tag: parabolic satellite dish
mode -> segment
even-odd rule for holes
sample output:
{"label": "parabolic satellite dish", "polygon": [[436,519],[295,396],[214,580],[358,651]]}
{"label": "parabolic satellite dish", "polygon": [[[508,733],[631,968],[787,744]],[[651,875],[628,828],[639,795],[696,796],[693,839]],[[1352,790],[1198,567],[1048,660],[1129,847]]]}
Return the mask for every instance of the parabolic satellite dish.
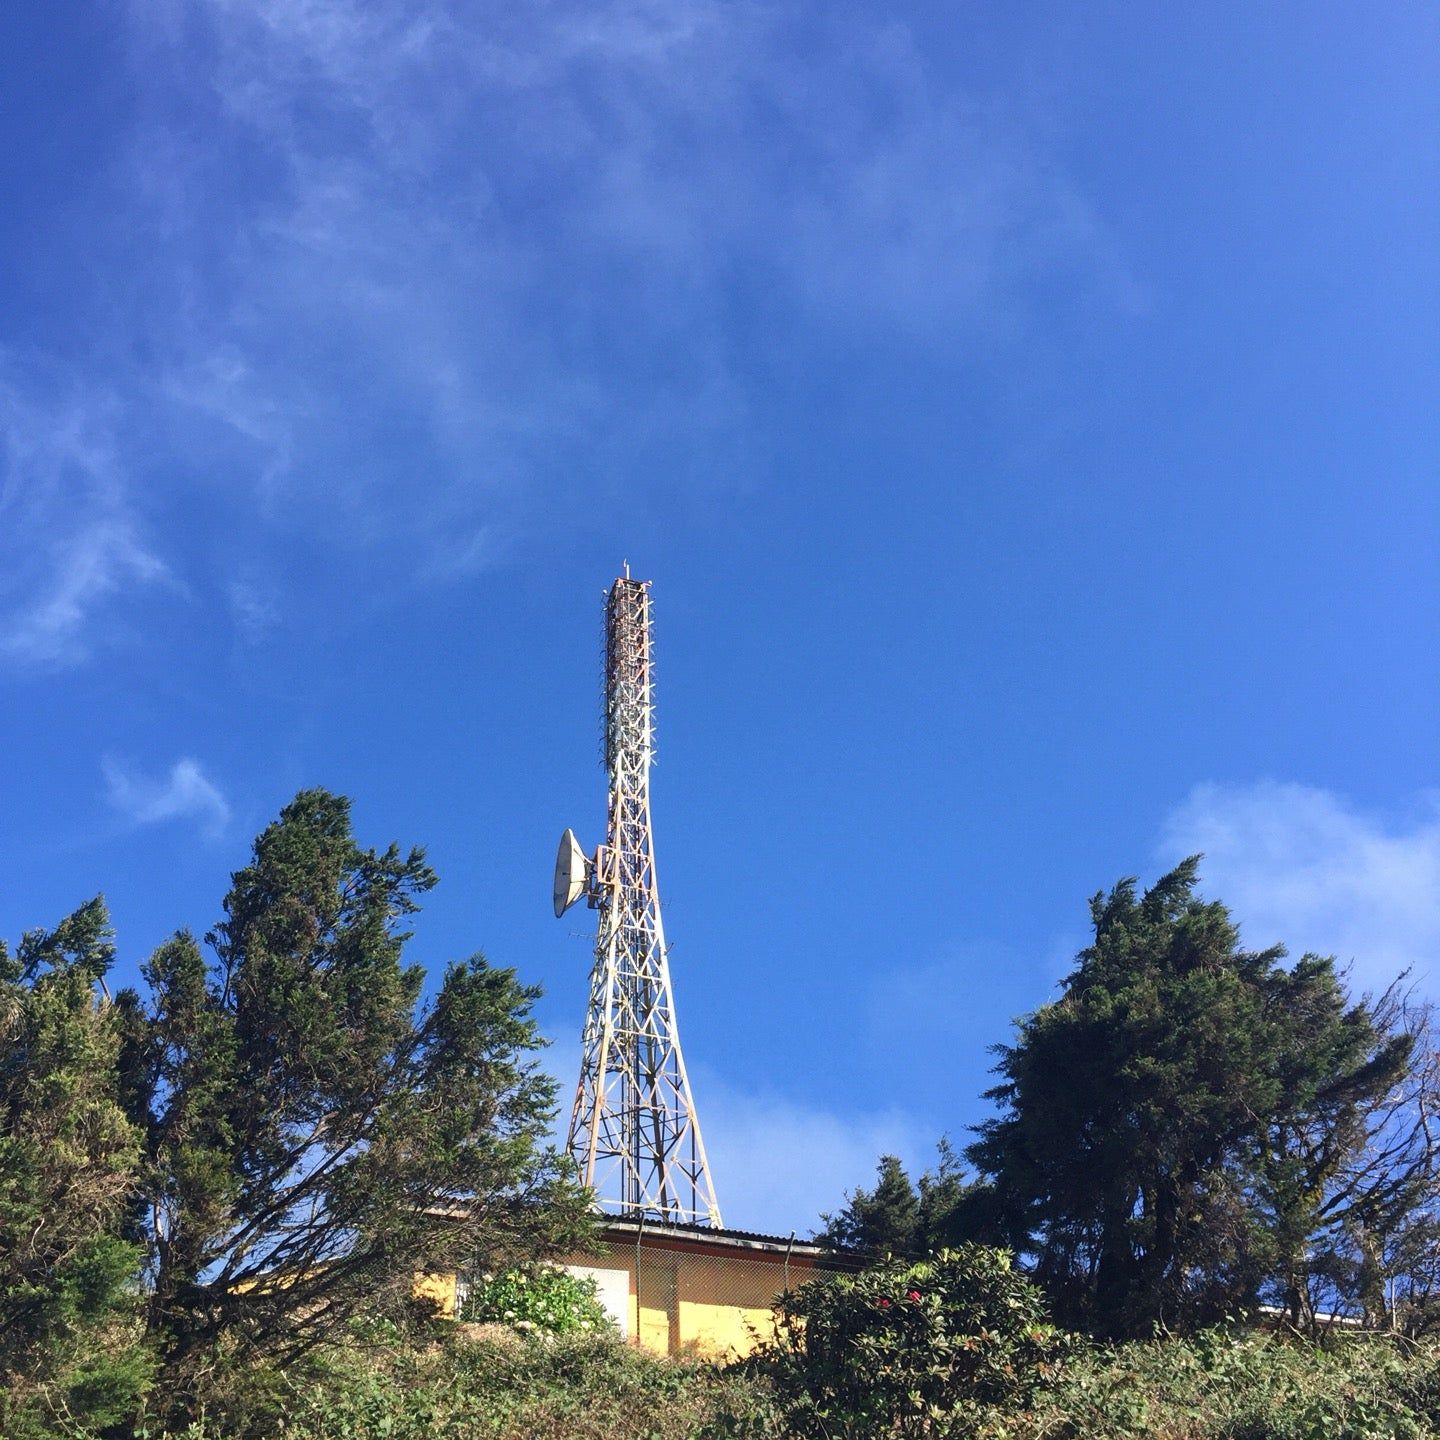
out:
{"label": "parabolic satellite dish", "polygon": [[558,919],[584,894],[587,887],[587,860],[571,829],[567,828],[561,837],[555,865],[553,897],[555,914]]}

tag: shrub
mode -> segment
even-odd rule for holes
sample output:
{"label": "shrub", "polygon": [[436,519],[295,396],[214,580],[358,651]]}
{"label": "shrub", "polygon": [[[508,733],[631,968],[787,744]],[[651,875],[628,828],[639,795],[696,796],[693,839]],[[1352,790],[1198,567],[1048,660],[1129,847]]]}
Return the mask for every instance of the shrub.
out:
{"label": "shrub", "polygon": [[520,1331],[550,1335],[608,1331],[614,1326],[600,1302],[593,1279],[577,1276],[549,1265],[528,1265],[479,1278],[461,1309],[462,1320],[501,1323]]}
{"label": "shrub", "polygon": [[[609,1334],[571,1334],[537,1346],[439,1323],[412,1329],[380,1321],[351,1326],[346,1344],[324,1347],[288,1371],[252,1369],[226,1407],[186,1430],[165,1432],[163,1440],[595,1440],[775,1440],[971,1436],[978,1440],[1421,1440],[1440,1433],[1440,1347],[1409,1345],[1376,1335],[1336,1338],[1326,1345],[1274,1334],[1218,1331],[1103,1347],[1077,1340],[1037,1388],[1019,1387],[1005,1403],[920,1413],[913,1405],[873,1421],[797,1407],[793,1392],[775,1391],[753,1364],[722,1368],[699,1360],[655,1358]],[[79,1431],[46,1431],[46,1440],[74,1440]],[[149,1429],[142,1440],[162,1440],[161,1431]],[[877,1366],[876,1386],[892,1382]]]}
{"label": "shrub", "polygon": [[1015,1440],[1417,1440],[1435,1434],[1440,1412],[1433,1408],[1434,1355],[1415,1353],[1381,1335],[1351,1336],[1322,1346],[1290,1336],[1216,1330],[1185,1340],[1173,1337],[1078,1353],[1058,1382],[1039,1398],[1031,1415],[1006,1433]]}
{"label": "shrub", "polygon": [[802,1437],[959,1436],[973,1433],[983,1418],[999,1408],[1022,1409],[1040,1383],[1053,1374],[1065,1341],[1048,1321],[1039,1291],[1013,1269],[1008,1252],[969,1244],[925,1262],[885,1264],[857,1275],[815,1281],[779,1302],[776,1339],[760,1348],[744,1367],[772,1385],[780,1432]]}
{"label": "shrub", "polygon": [[138,1173],[140,1132],[128,1122],[117,1096],[117,1070],[122,1036],[116,1007],[102,997],[102,986],[115,952],[105,906],[96,898],[49,931],[30,931],[13,955],[0,941],[0,1433],[8,1440],[26,1440],[54,1434],[87,1435],[128,1420],[150,1381],[154,1360],[139,1330],[141,1250],[124,1233]]}
{"label": "shrub", "polygon": [[246,1440],[259,1435],[295,1440],[687,1440],[716,1435],[716,1417],[721,1410],[745,1413],[744,1382],[708,1364],[657,1358],[631,1347],[609,1332],[563,1335],[544,1345],[513,1344],[490,1336],[471,1337],[447,1327],[433,1331],[431,1342],[328,1347],[298,1376],[292,1376],[289,1400],[279,1414],[236,1417],[169,1440]]}

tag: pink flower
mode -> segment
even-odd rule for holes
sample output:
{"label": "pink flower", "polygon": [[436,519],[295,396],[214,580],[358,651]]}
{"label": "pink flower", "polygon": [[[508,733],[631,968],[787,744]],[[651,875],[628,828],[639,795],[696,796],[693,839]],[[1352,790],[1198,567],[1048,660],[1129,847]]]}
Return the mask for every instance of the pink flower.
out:
{"label": "pink flower", "polygon": [[876,1302],[877,1306],[882,1309],[886,1308],[890,1308],[892,1302],[887,1298],[881,1297]]}
{"label": "pink flower", "polygon": [[909,1289],[906,1294],[907,1301],[916,1302],[920,1301],[922,1297],[921,1292],[915,1289]]}

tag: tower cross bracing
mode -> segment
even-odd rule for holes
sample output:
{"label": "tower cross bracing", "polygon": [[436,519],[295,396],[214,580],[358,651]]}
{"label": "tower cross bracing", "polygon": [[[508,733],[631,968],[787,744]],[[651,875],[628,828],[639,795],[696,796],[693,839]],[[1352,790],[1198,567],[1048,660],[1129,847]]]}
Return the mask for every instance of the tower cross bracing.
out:
{"label": "tower cross bracing", "polygon": [[[605,608],[605,683],[604,756],[608,779],[607,841],[584,866],[583,891],[599,913],[580,1070],[567,1142],[585,1183],[593,1187],[601,1207],[624,1214],[719,1226],[721,1219],[680,1044],[656,872],[650,801],[650,771],[655,750],[650,583],[630,579],[628,571],[609,590]],[[557,869],[557,912],[562,910]]]}

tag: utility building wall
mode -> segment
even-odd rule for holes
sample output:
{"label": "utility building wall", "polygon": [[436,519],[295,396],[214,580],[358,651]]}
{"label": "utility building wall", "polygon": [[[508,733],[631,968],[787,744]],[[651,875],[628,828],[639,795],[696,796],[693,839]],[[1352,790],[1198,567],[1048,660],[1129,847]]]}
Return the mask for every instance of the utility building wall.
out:
{"label": "utility building wall", "polygon": [[782,1294],[824,1274],[851,1271],[859,1267],[859,1260],[806,1242],[687,1227],[642,1227],[626,1221],[604,1227],[601,1255],[568,1257],[563,1263],[566,1270],[595,1279],[603,1304],[627,1339],[656,1354],[666,1355],[688,1350],[718,1357],[743,1355],[774,1332],[773,1305]]}

